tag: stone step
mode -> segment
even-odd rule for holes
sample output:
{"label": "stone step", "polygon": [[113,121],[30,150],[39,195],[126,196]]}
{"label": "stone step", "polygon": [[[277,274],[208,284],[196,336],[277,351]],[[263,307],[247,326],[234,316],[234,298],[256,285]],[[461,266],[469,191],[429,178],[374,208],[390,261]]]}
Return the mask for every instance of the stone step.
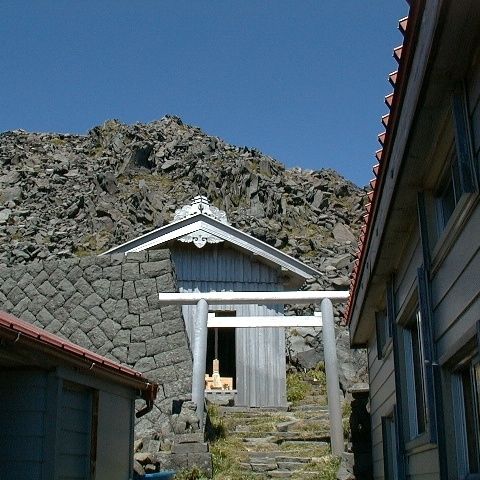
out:
{"label": "stone step", "polygon": [[244,470],[259,473],[269,473],[273,471],[285,471],[296,472],[304,468],[307,462],[277,462],[279,463],[271,462],[253,462],[247,463],[245,462],[240,464],[240,467]]}
{"label": "stone step", "polygon": [[274,470],[267,472],[268,479],[269,478],[288,478],[292,477],[295,472],[294,472],[290,470],[281,470],[277,469],[279,470]]}
{"label": "stone step", "polygon": [[309,457],[303,457],[296,455],[292,456],[288,455],[287,456],[285,451],[277,450],[278,451],[260,452],[249,452],[248,454],[251,461],[265,461],[262,459],[269,459],[267,460],[273,459],[278,462],[279,461],[291,461],[304,462],[308,462],[312,459]]}
{"label": "stone step", "polygon": [[296,471],[305,467],[305,462],[281,462],[277,461],[277,465],[279,470],[283,470]]}
{"label": "stone step", "polygon": [[234,406],[230,407],[228,406],[220,406],[219,409],[219,413],[223,414],[233,413],[231,414],[240,413],[246,413],[253,416],[258,415],[256,416],[264,415],[268,412],[275,413],[284,413],[289,410],[289,406],[281,407],[248,407]]}
{"label": "stone step", "polygon": [[277,439],[273,436],[261,436],[259,437],[246,437],[242,439],[243,441],[244,442],[257,445],[265,444],[272,443],[270,444],[275,444],[277,443]]}
{"label": "stone step", "polygon": [[300,445],[305,447],[318,448],[325,448],[330,446],[330,445],[329,441],[314,441],[292,440],[287,440],[283,442],[282,441],[282,445],[287,446],[296,446],[298,447]]}
{"label": "stone step", "polygon": [[276,470],[268,472],[254,472],[250,470],[248,473],[249,478],[256,478],[260,479],[273,478],[292,478],[293,476],[297,480],[318,480],[319,476],[319,472],[302,471],[292,472],[288,473],[288,471],[280,471]]}
{"label": "stone step", "polygon": [[275,456],[277,463],[287,462],[300,463],[308,463],[311,461],[311,457],[290,456],[285,456],[284,452],[283,455]]}
{"label": "stone step", "polygon": [[320,406],[316,404],[302,404],[291,407],[291,411],[294,412],[298,412],[296,411],[303,412],[309,411],[313,412],[317,411],[318,412],[328,412],[328,410],[324,406]]}
{"label": "stone step", "polygon": [[256,463],[250,462],[250,469],[255,472],[267,472],[278,469],[278,465],[274,462],[270,463]]}
{"label": "stone step", "polygon": [[246,433],[250,435],[242,438],[243,442],[261,443],[264,438],[266,443],[281,443],[287,440],[291,440],[300,442],[304,442],[308,441],[313,442],[324,442],[329,440],[329,436],[327,435],[316,434],[312,432],[296,431],[291,431],[287,432],[236,432],[239,433]]}
{"label": "stone step", "polygon": [[291,418],[291,419],[284,422],[278,423],[276,426],[277,431],[282,432],[290,431],[292,429],[296,426],[302,421],[298,419]]}

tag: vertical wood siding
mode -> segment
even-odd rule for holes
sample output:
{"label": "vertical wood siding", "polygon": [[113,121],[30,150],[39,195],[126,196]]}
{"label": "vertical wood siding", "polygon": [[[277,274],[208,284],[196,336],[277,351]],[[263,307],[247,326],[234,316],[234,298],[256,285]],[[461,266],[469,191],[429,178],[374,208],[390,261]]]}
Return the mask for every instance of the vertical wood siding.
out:
{"label": "vertical wood siding", "polygon": [[39,371],[23,372],[14,372],[0,371],[0,479],[28,478],[30,480],[42,480],[42,469],[45,434],[45,422],[47,387],[47,377],[45,373]]}
{"label": "vertical wood siding", "polygon": [[100,391],[99,396],[98,416],[96,466],[96,478],[100,480],[128,480],[133,452],[130,441],[133,441],[133,400],[117,395],[112,394],[108,392]]}
{"label": "vertical wood siding", "polygon": [[384,479],[382,433],[382,416],[387,416],[392,412],[395,402],[395,385],[393,365],[393,355],[391,350],[383,359],[378,360],[376,334],[370,338],[367,351],[369,367],[370,387],[370,409],[372,436],[372,451],[373,471],[375,479]]}
{"label": "vertical wood siding", "polygon": [[[283,286],[277,270],[255,260],[255,257],[244,254],[220,245],[208,245],[201,249],[187,245],[171,249],[175,265],[180,292],[239,291],[282,291]],[[237,328],[236,335],[237,404],[252,406],[282,406],[286,404],[285,355],[285,328]],[[283,315],[283,305],[211,305],[211,310],[235,311],[237,316],[250,316]],[[183,311],[188,335],[191,340],[196,310],[196,306],[184,306]]]}
{"label": "vertical wood siding", "polygon": [[58,443],[59,447],[58,470],[58,476],[59,480],[83,480],[90,477],[90,456],[91,434],[92,412],[92,400],[91,391],[83,388],[78,388],[65,384],[62,393],[60,427]]}

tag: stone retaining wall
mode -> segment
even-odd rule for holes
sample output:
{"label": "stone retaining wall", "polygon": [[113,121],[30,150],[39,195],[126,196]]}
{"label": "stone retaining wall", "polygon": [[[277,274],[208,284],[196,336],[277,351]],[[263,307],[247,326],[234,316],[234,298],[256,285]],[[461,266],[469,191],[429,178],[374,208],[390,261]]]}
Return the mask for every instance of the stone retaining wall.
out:
{"label": "stone retaining wall", "polygon": [[136,437],[145,437],[157,433],[165,435],[170,433],[169,417],[173,398],[186,398],[191,390],[192,358],[180,307],[159,305],[158,292],[176,292],[175,278],[169,250],[157,250],[138,253],[42,261],[13,267],[0,266],[0,308],[24,320],[32,323],[90,350],[129,366],[143,373],[148,378],[161,384],[154,408],[150,413],[139,420],[136,427]]}

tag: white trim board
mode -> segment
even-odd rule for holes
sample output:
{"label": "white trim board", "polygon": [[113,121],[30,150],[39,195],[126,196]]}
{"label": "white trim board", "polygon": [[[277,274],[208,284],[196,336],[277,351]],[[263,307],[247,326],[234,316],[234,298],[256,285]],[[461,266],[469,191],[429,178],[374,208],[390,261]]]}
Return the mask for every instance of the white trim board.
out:
{"label": "white trim board", "polygon": [[323,326],[321,315],[309,316],[246,316],[218,317],[213,313],[209,313],[207,326],[210,328],[249,328],[272,327],[321,327]]}
{"label": "white trim board", "polygon": [[303,291],[280,291],[274,292],[270,291],[236,292],[229,291],[215,292],[166,292],[162,292],[158,294],[159,301],[164,304],[193,305],[197,303],[201,300],[205,300],[209,305],[254,304],[284,304],[288,303],[299,304],[319,303],[323,300],[328,299],[333,302],[346,300],[349,296],[349,291],[323,291],[305,290]]}

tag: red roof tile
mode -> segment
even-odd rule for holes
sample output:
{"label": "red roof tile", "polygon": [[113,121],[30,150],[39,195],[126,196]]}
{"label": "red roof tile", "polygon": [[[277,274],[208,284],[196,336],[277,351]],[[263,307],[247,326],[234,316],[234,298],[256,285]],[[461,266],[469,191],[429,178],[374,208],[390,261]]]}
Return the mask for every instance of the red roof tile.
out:
{"label": "red roof tile", "polygon": [[399,64],[398,70],[389,74],[389,81],[394,87],[394,92],[385,99],[391,110],[389,115],[384,115],[381,120],[387,130],[377,137],[383,148],[376,151],[375,156],[379,163],[372,168],[376,178],[374,185],[374,190],[367,193],[368,201],[366,208],[367,213],[363,216],[365,223],[365,234],[360,235],[359,244],[359,252],[354,263],[355,274],[352,278],[349,302],[345,315],[346,321],[350,323],[364,264],[365,254],[370,237],[374,215],[384,182],[386,168],[383,163],[388,164],[390,151],[402,103],[408,77],[408,73],[411,66],[416,39],[421,23],[421,18],[424,6],[422,2],[407,2],[411,5],[409,17],[405,17],[399,21],[399,29],[404,35],[404,44],[394,49],[393,55]]}
{"label": "red roof tile", "polygon": [[388,126],[389,116],[389,114],[387,114],[382,116],[382,123],[385,128],[389,127]]}
{"label": "red roof tile", "polygon": [[400,62],[402,55],[403,45],[401,45],[397,47],[393,50],[393,55],[397,62]]}
{"label": "red roof tile", "polygon": [[395,87],[397,79],[398,73],[398,71],[393,71],[395,72],[390,73],[388,78],[390,83],[393,87]]}
{"label": "red roof tile", "polygon": [[405,34],[408,24],[408,17],[403,17],[399,22],[399,29],[403,35]]}
{"label": "red roof tile", "polygon": [[[385,103],[388,107],[389,109],[392,105],[394,95],[394,93],[390,93],[389,95],[385,96]],[[382,118],[383,120],[383,117]]]}

